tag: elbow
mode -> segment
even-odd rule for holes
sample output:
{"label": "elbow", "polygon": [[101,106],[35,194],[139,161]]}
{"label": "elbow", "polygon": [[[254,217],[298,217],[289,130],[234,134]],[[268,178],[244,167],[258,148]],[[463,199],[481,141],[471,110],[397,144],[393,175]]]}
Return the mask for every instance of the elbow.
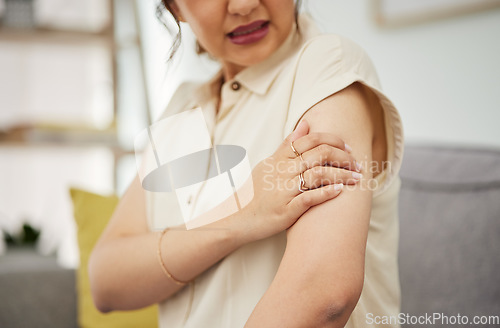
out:
{"label": "elbow", "polygon": [[100,266],[94,252],[92,252],[88,264],[88,273],[90,289],[91,296],[95,307],[99,312],[104,313],[108,313],[114,310],[113,306],[109,301],[110,292],[101,279],[103,275],[99,270]]}
{"label": "elbow", "polygon": [[329,302],[326,306],[323,307],[322,315],[320,317],[322,320],[322,326],[327,327],[344,327],[348,320],[353,309],[350,305],[350,302],[342,300],[337,299],[337,300]]}
{"label": "elbow", "polygon": [[117,310],[109,300],[110,299],[109,294],[109,292],[101,288],[96,287],[91,285],[91,294],[93,302],[94,305],[97,310],[102,313],[108,313],[112,311]]}
{"label": "elbow", "polygon": [[103,288],[102,288],[94,283],[94,285],[91,281],[90,287],[92,299],[94,305],[97,310],[102,313],[108,313],[114,310],[112,303],[109,300],[109,293]]}
{"label": "elbow", "polygon": [[324,321],[322,326],[329,327],[344,327],[352,313],[360,297],[363,285],[363,278],[361,281],[349,284],[347,286],[343,286],[342,290],[332,291],[326,299],[321,308],[321,315],[319,316]]}
{"label": "elbow", "polygon": [[104,314],[105,314],[110,312],[114,310],[105,302],[97,298],[93,295],[93,301],[96,309],[100,312]]}

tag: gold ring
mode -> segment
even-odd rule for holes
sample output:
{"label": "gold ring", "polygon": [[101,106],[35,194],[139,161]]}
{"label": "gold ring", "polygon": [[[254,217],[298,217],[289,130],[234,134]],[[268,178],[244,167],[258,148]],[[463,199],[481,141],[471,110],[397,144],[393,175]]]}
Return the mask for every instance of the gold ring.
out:
{"label": "gold ring", "polygon": [[303,175],[303,173],[300,173],[299,176],[300,183],[299,187],[299,191],[302,193],[306,191],[311,190],[309,188],[305,187],[305,181]]}
{"label": "gold ring", "polygon": [[292,150],[297,157],[301,157],[301,155],[295,148],[293,144],[293,140],[290,144],[290,146]]}
{"label": "gold ring", "polygon": [[304,161],[302,155],[303,154],[301,154],[297,151],[293,145],[293,140],[290,145],[292,150],[296,156],[300,158],[301,161]]}

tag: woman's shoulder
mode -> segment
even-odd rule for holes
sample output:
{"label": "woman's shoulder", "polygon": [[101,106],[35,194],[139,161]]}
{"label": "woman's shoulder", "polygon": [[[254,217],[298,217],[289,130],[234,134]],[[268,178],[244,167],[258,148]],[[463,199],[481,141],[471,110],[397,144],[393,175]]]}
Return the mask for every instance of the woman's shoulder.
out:
{"label": "woman's shoulder", "polygon": [[352,74],[368,80],[378,85],[378,79],[375,68],[371,59],[363,47],[354,41],[342,35],[331,33],[324,33],[308,38],[303,44],[297,56],[297,65],[298,71],[309,71],[308,76],[315,74],[322,75],[335,72],[336,77],[341,77],[346,74]]}
{"label": "woman's shoulder", "polygon": [[[316,103],[325,97],[343,89],[354,82],[361,82],[366,85],[376,89],[380,89],[380,82],[375,68],[371,60],[364,49],[355,42],[350,39],[340,35],[331,33],[327,34],[306,35],[300,49],[297,53],[293,65],[293,69],[288,71],[293,75],[293,83],[292,104],[297,101],[301,108],[308,104],[302,103],[306,100]],[[317,96],[313,97],[315,93]]]}
{"label": "woman's shoulder", "polygon": [[352,40],[342,35],[334,33],[323,33],[308,37],[304,42],[302,48],[303,51],[309,51],[314,50],[322,52],[325,51],[336,51],[340,54],[344,51],[357,51],[355,52],[363,51],[362,47],[360,46]]}
{"label": "woman's shoulder", "polygon": [[301,14],[299,17],[299,27],[297,31],[300,37],[301,48],[299,52],[303,55],[314,55],[318,56],[329,55],[341,56],[347,53],[353,53],[364,54],[364,50],[356,43],[347,37],[340,34],[329,32],[323,32],[319,29],[316,21],[309,14]]}
{"label": "woman's shoulder", "polygon": [[288,119],[284,132],[291,132],[298,121],[304,114],[308,110],[323,100],[355,83],[359,83],[368,88],[380,104],[384,112],[389,150],[388,160],[391,164],[392,171],[385,175],[380,175],[380,188],[377,188],[377,194],[381,193],[386,190],[399,170],[403,153],[403,131],[401,119],[396,108],[383,91],[374,65],[364,49],[355,42],[338,34],[322,34],[311,37],[303,43],[297,56],[294,70],[289,74],[293,74],[293,86],[288,113]]}

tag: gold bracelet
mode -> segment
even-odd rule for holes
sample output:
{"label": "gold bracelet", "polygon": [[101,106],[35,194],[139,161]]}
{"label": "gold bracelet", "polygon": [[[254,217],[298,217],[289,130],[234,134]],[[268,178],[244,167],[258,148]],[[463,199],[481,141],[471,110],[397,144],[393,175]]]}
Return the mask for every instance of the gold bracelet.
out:
{"label": "gold bracelet", "polygon": [[188,282],[181,281],[172,276],[167,269],[162,257],[161,252],[161,243],[162,239],[165,234],[171,228],[165,228],[160,234],[158,244],[158,252],[157,250],[158,258],[159,262],[162,269],[165,274],[166,275],[174,282],[179,285],[185,285],[191,282],[192,281],[186,281]]}

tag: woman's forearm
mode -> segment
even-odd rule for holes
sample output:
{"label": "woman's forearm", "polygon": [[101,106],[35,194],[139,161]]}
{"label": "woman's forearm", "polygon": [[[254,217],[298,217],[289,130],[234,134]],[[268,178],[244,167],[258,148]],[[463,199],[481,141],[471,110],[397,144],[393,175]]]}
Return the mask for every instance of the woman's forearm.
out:
{"label": "woman's forearm", "polygon": [[[116,310],[129,310],[144,307],[163,300],[171,296],[184,286],[177,284],[165,275],[160,265],[157,253],[158,249],[159,232],[150,232],[142,234],[117,237],[98,244],[92,254],[89,263],[89,272],[92,292],[96,306],[100,311],[105,312]],[[161,252],[164,263],[170,273],[179,280],[188,281],[194,278],[209,268],[214,264],[247,242],[245,235],[235,222],[240,220],[242,215],[246,215],[245,211],[240,211],[232,215],[197,229],[189,230],[182,228],[171,228],[162,239]]]}

